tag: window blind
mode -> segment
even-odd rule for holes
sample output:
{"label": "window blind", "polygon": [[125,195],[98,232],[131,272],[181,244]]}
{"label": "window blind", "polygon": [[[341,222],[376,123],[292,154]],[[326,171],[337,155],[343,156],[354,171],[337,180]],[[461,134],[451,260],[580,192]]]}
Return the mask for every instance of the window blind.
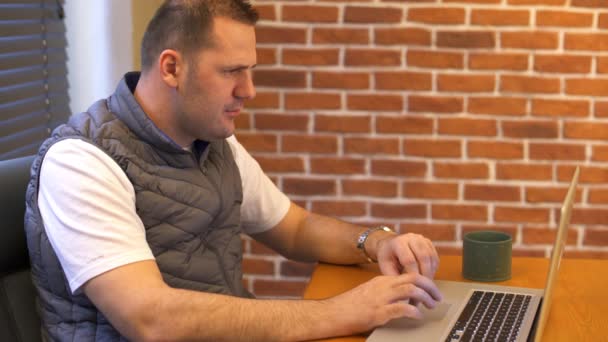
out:
{"label": "window blind", "polygon": [[70,114],[67,89],[66,47],[65,28],[63,20],[62,0],[0,0],[0,161],[36,153],[40,145],[57,125],[66,121]]}

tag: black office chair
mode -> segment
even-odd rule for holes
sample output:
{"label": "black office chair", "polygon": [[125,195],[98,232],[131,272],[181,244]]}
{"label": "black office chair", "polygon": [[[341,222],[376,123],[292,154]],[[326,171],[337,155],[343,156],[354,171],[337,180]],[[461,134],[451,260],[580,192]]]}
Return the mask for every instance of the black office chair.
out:
{"label": "black office chair", "polygon": [[29,267],[29,260],[24,229],[25,195],[27,185],[34,156],[29,156],[0,162],[0,341],[10,341],[33,342],[41,341],[41,324],[36,308],[36,292],[32,282]]}

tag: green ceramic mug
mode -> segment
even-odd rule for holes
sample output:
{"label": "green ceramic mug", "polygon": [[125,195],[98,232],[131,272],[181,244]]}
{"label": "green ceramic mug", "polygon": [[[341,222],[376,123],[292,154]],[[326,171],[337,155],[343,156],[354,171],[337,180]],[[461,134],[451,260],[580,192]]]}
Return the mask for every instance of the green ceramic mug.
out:
{"label": "green ceramic mug", "polygon": [[475,231],[465,234],[463,241],[462,273],[464,278],[477,281],[501,281],[510,279],[511,273],[512,239],[510,235],[502,232],[492,231]]}

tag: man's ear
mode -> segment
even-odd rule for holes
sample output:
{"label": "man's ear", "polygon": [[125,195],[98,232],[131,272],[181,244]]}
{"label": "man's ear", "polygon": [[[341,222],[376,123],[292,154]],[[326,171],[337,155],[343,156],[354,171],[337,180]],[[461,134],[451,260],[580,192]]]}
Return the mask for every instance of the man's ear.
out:
{"label": "man's ear", "polygon": [[160,75],[162,80],[170,87],[177,88],[179,83],[179,79],[184,67],[182,55],[178,52],[171,49],[167,49],[162,51],[158,59]]}

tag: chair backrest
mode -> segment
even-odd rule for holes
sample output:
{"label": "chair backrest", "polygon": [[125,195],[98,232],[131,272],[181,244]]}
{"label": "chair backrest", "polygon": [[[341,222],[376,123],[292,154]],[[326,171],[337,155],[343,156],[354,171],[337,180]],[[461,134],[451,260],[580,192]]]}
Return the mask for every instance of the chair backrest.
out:
{"label": "chair backrest", "polygon": [[29,156],[0,162],[0,341],[13,341],[34,342],[41,341],[41,330],[40,320],[36,310],[36,292],[32,282],[29,267],[29,261],[24,228],[25,200],[25,194],[30,175],[30,167],[35,156]]}

